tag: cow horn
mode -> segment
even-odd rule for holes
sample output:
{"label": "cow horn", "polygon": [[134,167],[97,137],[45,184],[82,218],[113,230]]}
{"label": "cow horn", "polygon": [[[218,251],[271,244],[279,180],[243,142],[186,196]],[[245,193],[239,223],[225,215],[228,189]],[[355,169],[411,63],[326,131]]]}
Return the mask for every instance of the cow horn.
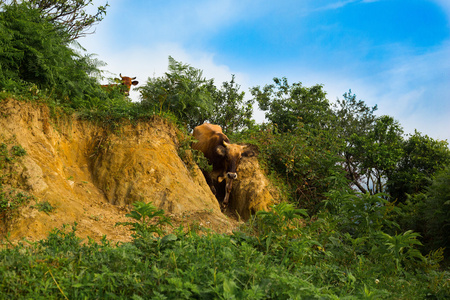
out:
{"label": "cow horn", "polygon": [[122,78],[123,78],[120,72],[119,76]]}
{"label": "cow horn", "polygon": [[137,78],[135,77],[134,77],[130,79],[132,79],[133,80]]}
{"label": "cow horn", "polygon": [[230,144],[224,141],[223,140],[223,145],[226,147],[228,147]]}

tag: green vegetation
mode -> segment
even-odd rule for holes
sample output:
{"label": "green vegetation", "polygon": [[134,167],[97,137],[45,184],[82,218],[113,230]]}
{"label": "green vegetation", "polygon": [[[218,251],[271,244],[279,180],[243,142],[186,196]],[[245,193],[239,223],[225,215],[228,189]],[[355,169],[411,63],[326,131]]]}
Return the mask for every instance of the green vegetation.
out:
{"label": "green vegetation", "polygon": [[[213,79],[204,78],[200,70],[169,57],[169,70],[164,76],[150,79],[140,87],[141,102],[133,103],[117,89],[102,90],[98,82],[100,62],[73,49],[73,41],[105,16],[105,7],[99,7],[95,15],[87,15],[84,8],[93,1],[4,1],[0,2],[0,101],[6,98],[44,103],[52,109],[53,114],[76,112],[80,118],[95,121],[108,128],[116,129],[123,125],[160,116],[179,126],[179,153],[188,166],[193,163],[187,152],[192,141],[188,134],[192,128],[206,121],[218,124],[234,142],[250,143],[257,146],[261,165],[280,192],[283,201],[268,212],[259,212],[231,235],[220,235],[195,227],[197,231],[178,228],[169,234],[164,231],[171,223],[162,210],[138,201],[129,215],[135,221],[118,224],[133,229],[133,242],[113,245],[104,237],[100,244],[90,240],[84,244],[76,235],[76,227],[53,230],[47,239],[34,243],[11,245],[6,238],[0,254],[0,293],[4,298],[63,299],[93,298],[170,299],[176,298],[231,299],[349,298],[422,299],[447,299],[450,295],[448,264],[450,238],[448,234],[450,215],[450,152],[447,142],[435,140],[418,132],[405,137],[401,125],[390,116],[375,116],[377,106],[369,107],[349,91],[334,103],[329,103],[323,86],[304,87],[301,82],[290,84],[286,78],[274,78],[274,84],[251,88],[252,99],[247,100],[234,78],[217,88]],[[32,198],[21,191],[11,175],[12,166],[26,154],[26,150],[12,140],[0,143],[0,213],[3,220]],[[251,114],[255,102],[266,114],[268,123],[256,125]],[[57,14],[66,9],[80,22],[77,30]],[[34,207],[49,214],[54,208],[47,202],[39,202]],[[205,160],[194,151],[193,161],[204,166]]]}
{"label": "green vegetation", "polygon": [[[293,205],[284,203],[274,207],[272,211],[257,213],[247,225],[231,235],[219,235],[206,231],[199,234],[178,228],[172,234],[164,235],[163,225],[167,223],[162,211],[157,210],[150,204],[138,203],[130,214],[136,220],[125,225],[130,225],[134,228],[133,242],[113,245],[104,237],[100,244],[90,240],[84,244],[76,235],[76,227],[53,230],[47,239],[35,243],[5,247],[0,253],[1,293],[3,297],[17,299],[25,298],[68,299],[100,298],[109,299],[262,299],[341,299],[383,298],[388,299],[444,299],[449,296],[448,273],[435,270],[437,261],[443,257],[441,252],[425,257],[414,247],[419,244],[418,234],[408,231],[402,234],[390,235],[378,230],[386,225],[376,209],[369,211],[369,217],[380,222],[368,223],[364,231],[369,235],[354,235],[345,230],[341,231],[340,221],[347,226],[352,223],[353,214],[347,213],[348,219],[321,216],[315,220],[307,216],[304,210],[295,209]],[[353,221],[353,227],[359,226]]]}
{"label": "green vegetation", "polygon": [[48,214],[56,209],[55,207],[51,205],[48,201],[42,201],[37,203],[33,206],[32,207],[37,209],[39,211],[44,212]]}
{"label": "green vegetation", "polygon": [[13,180],[13,168],[15,164],[20,163],[21,158],[27,154],[25,149],[21,146],[16,144],[14,138],[5,140],[3,136],[0,136],[1,141],[0,142],[0,216],[5,226],[7,226],[19,208],[34,198],[20,189],[20,184],[17,185],[17,188],[11,187],[8,183]]}

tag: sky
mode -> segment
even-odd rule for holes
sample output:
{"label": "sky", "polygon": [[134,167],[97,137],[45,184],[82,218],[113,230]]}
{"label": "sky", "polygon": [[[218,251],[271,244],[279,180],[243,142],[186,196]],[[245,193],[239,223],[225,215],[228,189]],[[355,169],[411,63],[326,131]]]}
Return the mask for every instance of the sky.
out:
{"label": "sky", "polygon": [[[105,77],[136,76],[140,86],[145,84],[149,77],[161,77],[168,71],[168,56],[202,70],[207,79],[214,78],[217,88],[225,81],[230,81],[233,73],[247,98],[251,98],[249,88],[273,83],[273,77],[286,77],[291,84],[300,82],[307,87],[322,83],[330,102],[343,98],[343,94],[350,91],[369,106],[378,105],[377,115],[390,115],[400,123],[406,134],[413,133],[415,129],[435,139],[450,141],[450,1],[445,0],[260,0],[110,0],[104,20],[94,27],[95,33],[78,40],[88,53],[96,54],[96,58],[108,64],[103,68]],[[264,112],[256,111],[253,118],[258,122],[264,122]],[[134,101],[139,101],[139,93],[133,90],[130,95]],[[107,0],[93,0],[96,6],[105,4]]]}

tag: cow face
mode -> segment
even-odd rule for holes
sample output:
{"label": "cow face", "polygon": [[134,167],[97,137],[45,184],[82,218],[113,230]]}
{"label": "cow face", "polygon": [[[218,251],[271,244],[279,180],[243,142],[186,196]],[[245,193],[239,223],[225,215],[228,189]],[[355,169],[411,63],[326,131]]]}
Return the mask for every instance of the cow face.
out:
{"label": "cow face", "polygon": [[217,154],[225,159],[225,171],[223,175],[218,177],[219,182],[226,178],[227,179],[237,179],[237,168],[239,164],[241,157],[248,155],[246,150],[246,146],[243,146],[235,144],[230,144],[226,142],[223,142],[223,146],[219,145],[216,150]]}
{"label": "cow face", "polygon": [[224,158],[225,164],[225,171],[217,177],[218,182],[222,182],[225,178],[226,182],[225,191],[225,196],[223,201],[223,205],[227,205],[228,203],[232,188],[233,179],[237,179],[237,170],[240,160],[242,156],[249,156],[254,155],[253,150],[246,146],[242,146],[235,144],[230,144],[224,141],[223,146],[219,145],[216,149],[216,153],[220,156]]}
{"label": "cow face", "polygon": [[119,86],[121,91],[127,96],[129,95],[129,90],[130,92],[131,85],[136,85],[140,82],[133,80],[137,78],[135,77],[131,78],[131,77],[122,76],[121,74],[118,75],[122,78],[121,79],[117,78],[114,78],[115,84],[101,85],[101,87],[109,91]]}
{"label": "cow face", "polygon": [[136,85],[140,82],[133,80],[137,78],[135,77],[131,78],[131,77],[122,76],[121,74],[118,75],[121,77],[122,85],[126,86],[126,89],[125,94],[128,95],[129,95],[129,90],[130,92],[131,85]]}

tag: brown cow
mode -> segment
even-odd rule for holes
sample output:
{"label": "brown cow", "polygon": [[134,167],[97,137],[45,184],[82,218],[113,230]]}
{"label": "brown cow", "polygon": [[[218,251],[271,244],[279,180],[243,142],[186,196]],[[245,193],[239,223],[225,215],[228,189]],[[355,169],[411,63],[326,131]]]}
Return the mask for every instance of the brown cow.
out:
{"label": "brown cow", "polygon": [[133,79],[136,79],[136,77],[131,78],[131,77],[122,76],[120,72],[119,77],[120,75],[121,79],[115,78],[115,81],[121,84],[116,84],[102,85],[100,86],[107,89],[112,87],[119,86],[117,85],[123,86],[124,93],[127,97],[129,94],[129,92],[131,88],[131,85],[137,85],[139,82]]}
{"label": "brown cow", "polygon": [[206,179],[212,190],[215,193],[214,183],[226,180],[225,197],[223,201],[224,205],[228,204],[230,194],[233,180],[237,178],[237,169],[242,156],[248,156],[254,152],[252,150],[246,149],[248,147],[235,144],[231,144],[227,136],[222,131],[221,126],[205,123],[194,128],[193,135],[198,141],[198,142],[191,144],[193,149],[201,151],[213,167],[211,174],[204,172]]}

